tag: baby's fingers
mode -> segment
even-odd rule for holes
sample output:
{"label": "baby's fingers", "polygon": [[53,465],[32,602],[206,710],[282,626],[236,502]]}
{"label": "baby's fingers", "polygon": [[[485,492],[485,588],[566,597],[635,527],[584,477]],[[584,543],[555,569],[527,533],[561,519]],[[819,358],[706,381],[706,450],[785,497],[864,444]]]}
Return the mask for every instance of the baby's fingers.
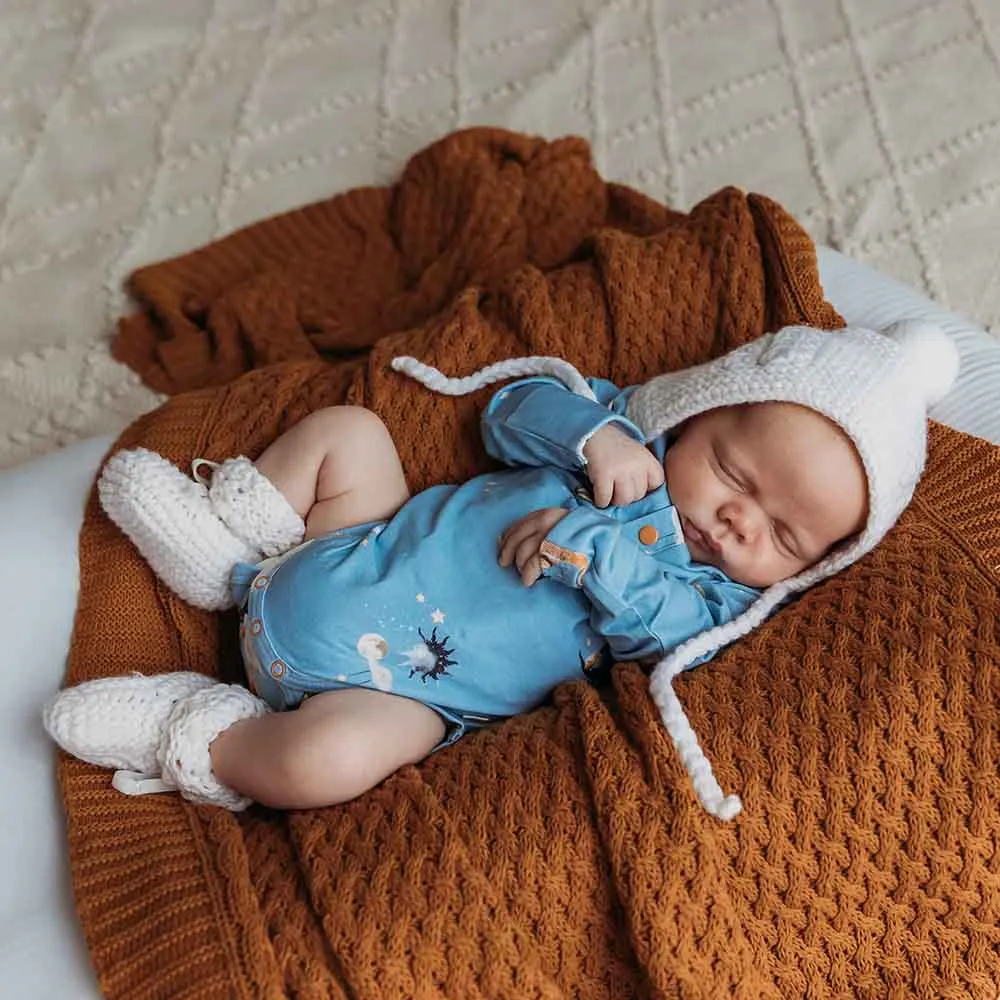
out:
{"label": "baby's fingers", "polygon": [[631,473],[626,477],[622,477],[616,485],[614,499],[616,506],[626,506],[641,497],[643,493],[638,477],[635,473]]}
{"label": "baby's fingers", "polygon": [[528,519],[531,515],[516,521],[504,532],[499,541],[499,564],[504,567],[510,566],[514,561],[515,555],[522,541],[532,533],[533,529]]}
{"label": "baby's fingers", "polygon": [[605,474],[602,474],[592,479],[593,494],[595,507],[604,508],[611,503],[615,486],[615,482],[613,478]]}
{"label": "baby's fingers", "polygon": [[536,533],[533,533],[520,542],[515,553],[514,560],[517,569],[523,576],[530,564],[532,559],[538,556],[542,537]]}
{"label": "baby's fingers", "polygon": [[521,571],[521,579],[524,586],[529,587],[533,586],[542,575],[542,562],[540,552],[536,551],[525,563]]}
{"label": "baby's fingers", "polygon": [[659,460],[655,460],[649,464],[646,479],[646,492],[650,492],[660,487],[665,482],[665,476],[663,467]]}

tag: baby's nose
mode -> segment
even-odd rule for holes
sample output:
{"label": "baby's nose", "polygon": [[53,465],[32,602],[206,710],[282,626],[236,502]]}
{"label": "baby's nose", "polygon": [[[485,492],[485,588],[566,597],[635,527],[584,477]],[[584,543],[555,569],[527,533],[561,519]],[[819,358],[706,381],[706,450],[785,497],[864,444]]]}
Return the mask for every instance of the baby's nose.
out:
{"label": "baby's nose", "polygon": [[733,503],[728,507],[723,518],[730,529],[742,543],[751,543],[755,541],[760,531],[760,519],[746,504]]}

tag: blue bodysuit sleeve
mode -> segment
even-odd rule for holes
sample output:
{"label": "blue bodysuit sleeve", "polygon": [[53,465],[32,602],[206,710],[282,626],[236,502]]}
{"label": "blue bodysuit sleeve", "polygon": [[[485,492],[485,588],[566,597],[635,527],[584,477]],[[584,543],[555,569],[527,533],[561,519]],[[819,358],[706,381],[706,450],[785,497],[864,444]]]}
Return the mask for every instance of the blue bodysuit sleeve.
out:
{"label": "blue bodysuit sleeve", "polygon": [[550,532],[541,548],[544,576],[583,590],[592,605],[591,626],[607,641],[616,661],[666,655],[674,647],[707,629],[729,621],[746,609],[760,592],[729,580],[716,570],[690,563],[689,558],[671,558],[670,548],[676,551],[682,540],[667,540],[667,548],[660,548],[661,559],[649,551],[624,523],[584,502],[572,508]]}
{"label": "blue bodysuit sleeve", "polygon": [[573,392],[555,378],[535,377],[514,382],[498,391],[492,398],[482,417],[482,435],[486,449],[490,455],[509,465],[552,466],[576,472],[586,467],[583,448],[597,430],[609,423],[615,423],[637,440],[643,441],[641,432],[625,415],[628,398],[633,389],[620,390],[609,381],[596,379],[587,380],[597,397],[597,401],[590,400]]}

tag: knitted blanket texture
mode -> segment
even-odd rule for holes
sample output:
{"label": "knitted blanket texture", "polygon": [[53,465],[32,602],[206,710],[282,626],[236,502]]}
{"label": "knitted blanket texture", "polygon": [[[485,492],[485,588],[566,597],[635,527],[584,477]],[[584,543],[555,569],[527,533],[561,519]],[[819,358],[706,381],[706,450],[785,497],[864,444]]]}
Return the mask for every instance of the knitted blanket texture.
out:
{"label": "knitted blanket texture", "polygon": [[[1000,980],[1000,450],[945,428],[933,427],[928,472],[903,520],[874,554],[798,599],[752,635],[677,682],[678,692],[724,787],[741,795],[745,812],[729,825],[704,814],[659,720],[638,665],[619,665],[607,688],[568,683],[537,711],[468,737],[344,807],[281,814],[254,807],[244,814],[192,806],[172,795],[125,798],[110,788],[110,773],[64,757],[59,762],[77,907],[102,989],[110,999],[327,998],[334,1000],[525,998],[997,998]],[[843,325],[821,294],[812,242],[783,208],[766,198],[725,188],[682,215],[597,176],[583,140],[548,142],[495,129],[458,132],[416,155],[394,187],[359,189],[258,224],[186,256],[138,271],[130,284],[141,310],[121,322],[114,352],[171,399],[125,431],[115,447],[149,446],[186,468],[193,457],[253,456],[314,408],[344,402],[371,406],[389,425],[413,492],[490,469],[479,440],[478,415],[490,392],[442,398],[388,368],[404,352],[457,376],[508,356],[555,355],[623,385],[716,356],[783,324]],[[109,675],[191,669],[239,680],[235,617],[192,610],[160,584],[90,496],[80,540],[80,596],[67,682]]]}

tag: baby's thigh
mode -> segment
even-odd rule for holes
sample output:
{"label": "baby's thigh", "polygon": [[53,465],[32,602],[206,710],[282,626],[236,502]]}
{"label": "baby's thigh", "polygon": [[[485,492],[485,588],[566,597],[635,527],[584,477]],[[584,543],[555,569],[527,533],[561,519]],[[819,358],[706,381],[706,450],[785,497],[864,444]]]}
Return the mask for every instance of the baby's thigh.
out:
{"label": "baby's thigh", "polygon": [[342,528],[390,518],[409,497],[401,462],[389,431],[377,415],[364,407],[334,406],[311,413],[270,446],[257,461],[257,467],[279,490],[306,521],[306,537],[310,538]]}
{"label": "baby's thigh", "polygon": [[327,454],[318,471],[315,503],[307,519],[307,537],[313,537],[345,527],[391,518],[409,497],[402,464],[388,428],[373,411],[357,407],[336,407],[316,413],[325,440],[329,442]]}

